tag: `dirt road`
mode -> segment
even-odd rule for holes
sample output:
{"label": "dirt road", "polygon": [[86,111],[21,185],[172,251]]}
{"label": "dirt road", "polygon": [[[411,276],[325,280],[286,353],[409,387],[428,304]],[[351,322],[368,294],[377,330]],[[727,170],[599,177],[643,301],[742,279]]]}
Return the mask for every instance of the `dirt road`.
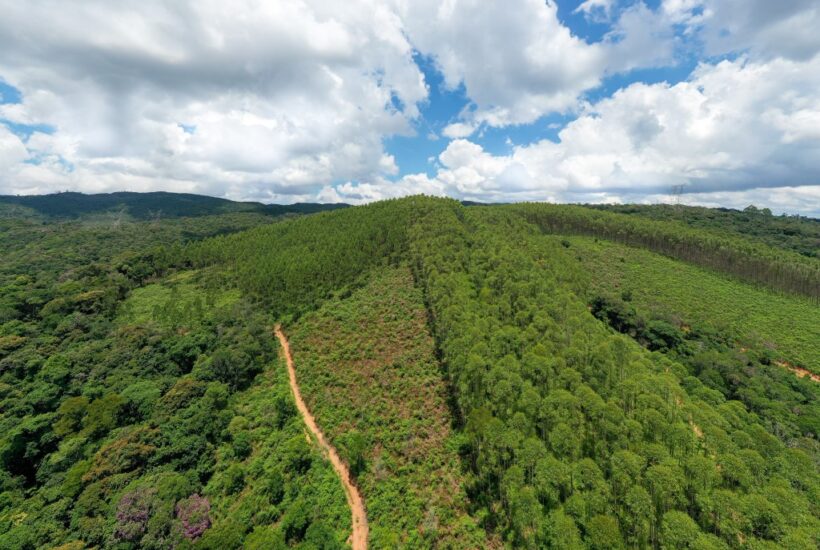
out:
{"label": "dirt road", "polygon": [[291,389],[298,409],[303,418],[306,425],[316,438],[325,455],[327,456],[343,485],[352,516],[352,532],[349,542],[354,550],[366,550],[369,529],[363,500],[359,491],[353,482],[347,465],[342,461],[334,447],[328,442],[302,398],[296,378],[296,374],[288,340],[278,324],[275,328],[275,333],[282,347],[286,360]]}

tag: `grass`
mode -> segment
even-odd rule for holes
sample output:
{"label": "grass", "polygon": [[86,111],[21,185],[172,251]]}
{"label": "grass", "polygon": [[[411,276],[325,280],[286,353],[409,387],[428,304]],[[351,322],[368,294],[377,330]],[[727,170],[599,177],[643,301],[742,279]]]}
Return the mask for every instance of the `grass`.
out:
{"label": "grass", "polygon": [[587,271],[590,280],[589,295],[631,293],[631,304],[644,316],[674,319],[681,325],[700,325],[731,335],[739,348],[770,349],[784,362],[820,373],[820,356],[817,352],[817,344],[820,340],[820,308],[803,297],[785,295],[747,284],[702,268],[641,249],[586,237],[555,237],[550,238],[566,240]]}
{"label": "grass", "polygon": [[164,326],[196,323],[208,318],[213,310],[228,307],[240,300],[241,292],[236,289],[221,290],[197,284],[201,275],[201,271],[191,270],[177,273],[160,281],[135,289],[122,305],[118,315],[118,322],[122,324],[145,324],[154,323]]}
{"label": "grass", "polygon": [[485,535],[468,514],[457,438],[451,430],[446,388],[426,323],[426,312],[409,270],[402,268],[377,268],[367,284],[348,297],[331,300],[319,310],[303,317],[296,326],[285,327],[291,342],[298,379],[305,399],[320,425],[343,457],[351,458],[355,440],[364,441],[364,469],[358,474],[358,483],[364,497],[370,526],[370,543],[373,548],[474,548],[487,546]]}

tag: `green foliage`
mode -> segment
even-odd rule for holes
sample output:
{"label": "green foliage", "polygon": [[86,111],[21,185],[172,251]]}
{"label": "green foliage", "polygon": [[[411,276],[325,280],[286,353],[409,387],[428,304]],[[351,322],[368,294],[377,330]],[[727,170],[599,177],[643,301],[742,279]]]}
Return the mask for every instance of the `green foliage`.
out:
{"label": "green foliage", "polygon": [[415,287],[408,267],[378,267],[368,277],[361,288],[330,300],[316,311],[305,315],[294,327],[286,327],[302,394],[320,426],[350,467],[365,500],[370,530],[370,542],[373,548],[401,547],[406,548],[474,548],[488,545],[485,537],[467,514],[464,482],[457,453],[459,441],[448,425],[447,390],[440,372],[420,291]]}
{"label": "green foliage", "polygon": [[[760,527],[754,528],[741,504],[795,474],[802,481],[781,485],[791,499],[807,502],[818,489],[818,474],[809,457],[767,436],[759,419],[738,402],[708,394],[701,384],[687,378],[687,367],[659,353],[652,354],[597,321],[577,294],[587,288],[573,244],[564,247],[558,238],[546,238],[524,219],[539,220],[541,207],[472,208],[465,211],[444,205],[420,216],[409,241],[416,274],[425,290],[438,342],[470,440],[468,459],[475,478],[471,492],[488,527],[499,531],[516,547],[603,545],[609,547],[678,544],[679,540],[664,541],[664,524],[693,529],[693,546],[736,546],[740,540],[757,540],[780,544],[788,533],[799,533],[802,521],[820,528],[816,511],[789,515],[791,507],[775,504],[772,510],[760,513]],[[598,310],[627,334],[640,328],[648,346],[667,351],[680,345],[682,338],[670,322],[636,322],[637,313],[627,303]],[[789,527],[766,529],[773,517],[788,518]],[[686,467],[709,473],[709,463],[716,475],[687,476]],[[548,215],[563,216],[562,206],[553,208]],[[530,478],[538,500],[531,499]],[[738,512],[725,511],[731,501]]]}
{"label": "green foliage", "polygon": [[126,213],[131,217],[142,220],[151,219],[206,216],[220,214],[245,212],[271,215],[294,214],[304,214],[340,208],[347,205],[327,205],[323,204],[267,205],[251,202],[236,202],[225,199],[200,195],[162,192],[149,192],[145,193],[121,192],[88,195],[74,192],[64,192],[48,195],[24,196],[0,196],[0,205],[23,207],[15,212],[6,212],[8,216],[25,216],[27,208],[46,216],[60,218],[76,218],[82,216],[106,214],[119,217]]}
{"label": "green foliage", "polygon": [[[683,379],[684,386],[715,405],[726,399],[739,400],[761,417],[767,429],[789,446],[799,446],[816,457],[820,456],[817,439],[820,428],[820,411],[814,404],[820,401],[820,387],[803,371],[794,372],[799,366],[817,373],[820,366],[816,343],[820,338],[820,325],[816,324],[817,307],[804,299],[773,294],[707,271],[640,250],[611,243],[576,237],[571,239],[591,279],[587,294],[593,314],[620,332],[628,334],[646,346],[667,353],[686,366],[689,374],[697,379]],[[660,335],[647,334],[658,325],[664,329]],[[618,293],[629,295],[629,303],[617,297]]]}
{"label": "green foliage", "polygon": [[[689,332],[699,332],[706,338],[723,338],[735,341],[742,347],[755,349],[762,354],[767,349],[776,353],[772,359],[778,359],[820,371],[820,357],[816,352],[816,343],[820,338],[820,326],[817,322],[817,306],[804,298],[776,294],[703,269],[640,249],[583,237],[571,237],[571,241],[587,274],[590,286],[581,289],[595,309],[595,299],[607,299],[612,307],[617,307],[648,320],[665,320]],[[617,295],[627,293],[630,300],[617,299]]]}
{"label": "green foliage", "polygon": [[545,231],[552,233],[585,235],[608,239],[632,246],[644,247],[652,251],[732,275],[749,282],[766,286],[782,291],[807,296],[815,302],[820,301],[820,261],[788,251],[775,249],[755,241],[725,232],[691,228],[674,221],[661,221],[575,206],[540,204],[525,204],[508,207]]}
{"label": "green foliage", "polygon": [[142,324],[153,323],[164,326],[189,326],[200,324],[215,310],[230,307],[240,299],[240,292],[235,289],[221,289],[211,285],[203,287],[193,280],[193,271],[184,271],[167,278],[161,283],[149,284],[134,290],[122,304],[119,310],[118,321],[123,324]]}
{"label": "green foliage", "polygon": [[[269,333],[270,320],[233,290],[223,288],[220,274],[181,272],[159,280],[180,255],[174,243],[193,237],[224,232],[258,223],[262,217],[247,214],[113,226],[103,220],[41,225],[35,218],[3,218],[0,236],[5,256],[0,268],[0,425],[0,548],[62,547],[67,548],[103,547],[164,549],[192,543],[185,536],[177,505],[195,493],[222,491],[214,508],[214,534],[195,538],[218,545],[239,541],[255,522],[223,526],[223,501],[243,495],[244,479],[259,477],[259,470],[249,473],[240,462],[251,458],[257,444],[246,429],[227,430],[241,391],[274,359],[277,348]],[[300,498],[316,509],[344,509],[342,488],[333,485],[338,505],[330,505],[328,496],[316,497],[315,484],[303,490],[304,476],[279,477],[276,504]],[[280,419],[275,433],[286,442],[301,433],[298,424]],[[157,304],[167,313],[155,319],[143,313]],[[258,522],[272,521],[282,511],[269,510]],[[281,394],[267,395],[274,407]],[[148,278],[156,278],[147,288],[140,288]]]}
{"label": "green foliage", "polygon": [[[284,548],[290,545],[306,544],[312,525],[335,526],[329,532],[331,540],[338,546],[349,534],[349,512],[342,487],[329,464],[305,438],[303,420],[290,409],[277,406],[277,401],[284,400],[293,405],[284,364],[277,362],[261,373],[254,384],[246,390],[236,394],[234,415],[227,425],[230,441],[225,441],[217,453],[213,476],[208,481],[204,490],[211,502],[215,534],[205,536],[198,546],[211,547],[219,541],[228,548],[240,547],[233,543],[238,535],[242,547]],[[249,452],[237,452],[238,442],[246,438]]]}
{"label": "green foliage", "polygon": [[227,267],[241,289],[264,300],[276,315],[299,314],[313,309],[335,291],[355,283],[360,276],[373,266],[397,259],[406,248],[406,226],[416,211],[418,199],[413,198],[400,201],[389,201],[299,218],[291,221],[257,228],[241,234],[207,240],[188,249],[188,257],[197,266],[217,264]]}
{"label": "green foliage", "polygon": [[775,216],[767,209],[760,209],[750,206],[741,211],[723,208],[710,208],[676,205],[664,205],[584,205],[590,207],[662,221],[673,219],[680,221],[691,227],[700,228],[723,232],[729,232],[746,237],[752,237],[770,246],[790,250],[809,257],[817,257],[820,250],[820,220],[795,215],[791,216],[783,215]]}
{"label": "green foliage", "polygon": [[[270,329],[275,317],[288,323],[302,391],[323,429],[351,464],[366,501],[373,547],[664,548],[814,548],[820,532],[817,386],[788,369],[815,368],[817,353],[816,305],[805,297],[779,295],[688,264],[695,264],[792,293],[816,297],[817,260],[767,248],[770,228],[756,242],[677,224],[575,207],[537,205],[467,208],[454,201],[416,197],[288,220],[180,248],[181,241],[258,225],[262,215],[243,213],[112,226],[110,218],[45,224],[26,210],[0,219],[0,243],[7,258],[0,272],[0,548],[78,547],[211,548],[266,547],[339,548],[349,535],[349,510],[336,474],[305,436]],[[624,242],[631,247],[571,235],[577,233]]]}

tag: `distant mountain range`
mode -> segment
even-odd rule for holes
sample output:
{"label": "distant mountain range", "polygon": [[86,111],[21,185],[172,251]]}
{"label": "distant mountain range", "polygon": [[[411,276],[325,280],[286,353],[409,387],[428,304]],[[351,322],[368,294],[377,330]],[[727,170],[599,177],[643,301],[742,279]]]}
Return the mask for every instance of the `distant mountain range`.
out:
{"label": "distant mountain range", "polygon": [[87,194],[76,192],[63,192],[54,194],[22,196],[0,195],[0,204],[17,205],[31,209],[42,215],[54,218],[75,218],[88,215],[123,212],[136,219],[191,217],[238,212],[253,212],[274,216],[290,213],[306,214],[350,206],[345,204],[299,203],[289,205],[265,204],[254,202],[239,202],[226,199],[194,194],[162,192],[121,192],[94,194]]}

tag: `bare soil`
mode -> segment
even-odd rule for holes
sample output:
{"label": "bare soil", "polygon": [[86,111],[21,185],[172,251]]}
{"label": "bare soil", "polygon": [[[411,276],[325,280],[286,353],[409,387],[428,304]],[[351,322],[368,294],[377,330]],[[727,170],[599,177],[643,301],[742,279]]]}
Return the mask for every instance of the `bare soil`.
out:
{"label": "bare soil", "polygon": [[785,361],[775,361],[776,364],[781,367],[789,370],[797,376],[801,378],[808,377],[815,382],[820,382],[820,376],[817,375],[802,367],[795,366]]}

